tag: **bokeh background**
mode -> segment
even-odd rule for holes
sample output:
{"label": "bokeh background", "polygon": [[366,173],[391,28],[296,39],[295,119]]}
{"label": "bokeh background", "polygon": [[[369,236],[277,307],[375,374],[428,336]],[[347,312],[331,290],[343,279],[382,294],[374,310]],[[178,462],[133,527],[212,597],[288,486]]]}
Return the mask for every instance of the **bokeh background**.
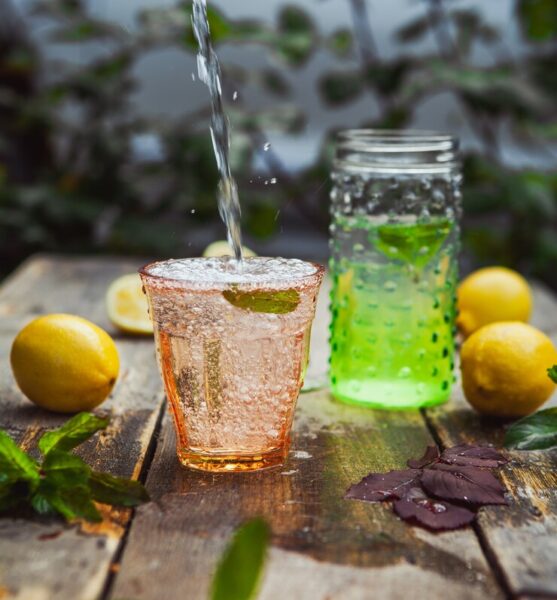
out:
{"label": "bokeh background", "polygon": [[[209,0],[212,33],[224,70],[224,89],[233,132],[233,169],[239,183],[246,243],[260,253],[323,259],[327,253],[329,173],[334,131],[347,127],[419,127],[448,131],[462,138],[465,177],[464,270],[484,264],[505,264],[557,287],[557,2],[553,0],[500,0],[494,1],[418,0]],[[215,196],[217,177],[210,139],[208,96],[205,86],[197,80],[194,43],[190,20],[191,3],[159,0],[0,0],[0,274],[5,274],[35,251],[176,256],[198,255],[209,242],[224,238],[224,228],[218,217]]]}

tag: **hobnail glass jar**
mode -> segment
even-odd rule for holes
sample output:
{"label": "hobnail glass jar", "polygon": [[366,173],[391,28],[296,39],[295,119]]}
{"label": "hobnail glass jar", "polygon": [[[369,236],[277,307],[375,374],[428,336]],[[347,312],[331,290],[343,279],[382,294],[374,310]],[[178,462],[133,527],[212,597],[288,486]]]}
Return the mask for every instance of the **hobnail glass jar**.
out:
{"label": "hobnail glass jar", "polygon": [[350,130],[339,133],[333,172],[330,270],[333,282],[331,295],[330,380],[333,395],[341,401],[391,409],[414,408],[439,404],[448,398],[453,380],[456,303],[455,296],[461,203],[461,176],[456,139],[448,135],[423,131]]}

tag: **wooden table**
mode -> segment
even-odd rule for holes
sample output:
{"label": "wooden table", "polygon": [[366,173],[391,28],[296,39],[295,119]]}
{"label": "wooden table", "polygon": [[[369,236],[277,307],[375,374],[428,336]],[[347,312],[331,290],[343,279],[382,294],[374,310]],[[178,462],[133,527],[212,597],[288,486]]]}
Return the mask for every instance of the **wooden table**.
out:
{"label": "wooden table", "polygon": [[[23,398],[12,380],[8,358],[10,345],[17,331],[32,318],[42,313],[67,312],[81,315],[104,327],[116,340],[122,358],[122,374],[111,398],[102,408],[113,414],[109,429],[86,444],[80,454],[96,468],[145,481],[153,501],[135,511],[105,508],[102,525],[75,524],[69,527],[56,520],[0,518],[0,598],[27,600],[88,600],[97,598],[171,600],[206,599],[214,566],[234,529],[249,516],[263,515],[273,528],[272,544],[260,593],[260,599],[386,599],[557,598],[557,452],[517,452],[501,474],[513,497],[509,508],[491,507],[482,509],[476,527],[437,535],[404,524],[384,505],[342,500],[345,489],[369,472],[402,467],[409,456],[419,455],[427,444],[451,445],[464,442],[501,444],[502,430],[469,410],[458,386],[447,406],[422,412],[386,412],[353,408],[333,402],[326,390],[301,394],[297,411],[290,459],[283,469],[253,474],[207,475],[180,468],[175,455],[174,434],[156,367],[152,340],[121,336],[108,322],[103,301],[107,284],[120,274],[136,270],[138,263],[132,260],[40,256],[30,259],[4,284],[0,292],[0,339],[1,363],[0,424],[26,449],[33,448],[43,430],[60,424],[65,418],[37,409]],[[536,285],[534,323],[557,339],[557,299]],[[315,326],[311,364],[314,376],[323,374],[326,349],[327,297],[322,293]]]}

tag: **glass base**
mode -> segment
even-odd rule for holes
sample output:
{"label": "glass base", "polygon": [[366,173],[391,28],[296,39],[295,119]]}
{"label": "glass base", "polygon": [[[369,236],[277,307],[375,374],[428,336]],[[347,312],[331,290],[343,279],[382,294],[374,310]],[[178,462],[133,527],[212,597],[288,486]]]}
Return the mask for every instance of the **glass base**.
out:
{"label": "glass base", "polygon": [[196,452],[189,449],[178,450],[178,459],[183,466],[200,471],[219,473],[242,472],[257,471],[274,468],[281,466],[285,463],[288,453],[289,444],[285,446],[265,453],[249,454],[217,453],[206,453]]}
{"label": "glass base", "polygon": [[421,382],[403,382],[370,380],[366,381],[358,380],[339,381],[331,387],[332,395],[338,400],[345,403],[365,407],[389,410],[407,410],[424,408],[438,405],[447,401],[450,394],[450,388],[443,390],[438,385],[425,384]]}

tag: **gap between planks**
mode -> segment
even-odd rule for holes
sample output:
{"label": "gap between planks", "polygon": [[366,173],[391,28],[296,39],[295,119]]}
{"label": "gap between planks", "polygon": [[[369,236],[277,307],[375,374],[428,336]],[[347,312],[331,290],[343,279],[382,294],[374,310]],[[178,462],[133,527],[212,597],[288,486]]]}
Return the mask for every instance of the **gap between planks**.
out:
{"label": "gap between planks", "polygon": [[[133,508],[131,514],[126,524],[124,533],[110,563],[105,584],[102,591],[99,596],[99,600],[105,600],[110,597],[120,563],[122,557],[126,547],[130,530],[137,511]],[[159,441],[159,437],[161,432],[163,419],[167,408],[167,400],[165,399],[161,404],[157,418],[148,447],[147,447],[138,480],[145,485],[149,471],[153,462]]]}

